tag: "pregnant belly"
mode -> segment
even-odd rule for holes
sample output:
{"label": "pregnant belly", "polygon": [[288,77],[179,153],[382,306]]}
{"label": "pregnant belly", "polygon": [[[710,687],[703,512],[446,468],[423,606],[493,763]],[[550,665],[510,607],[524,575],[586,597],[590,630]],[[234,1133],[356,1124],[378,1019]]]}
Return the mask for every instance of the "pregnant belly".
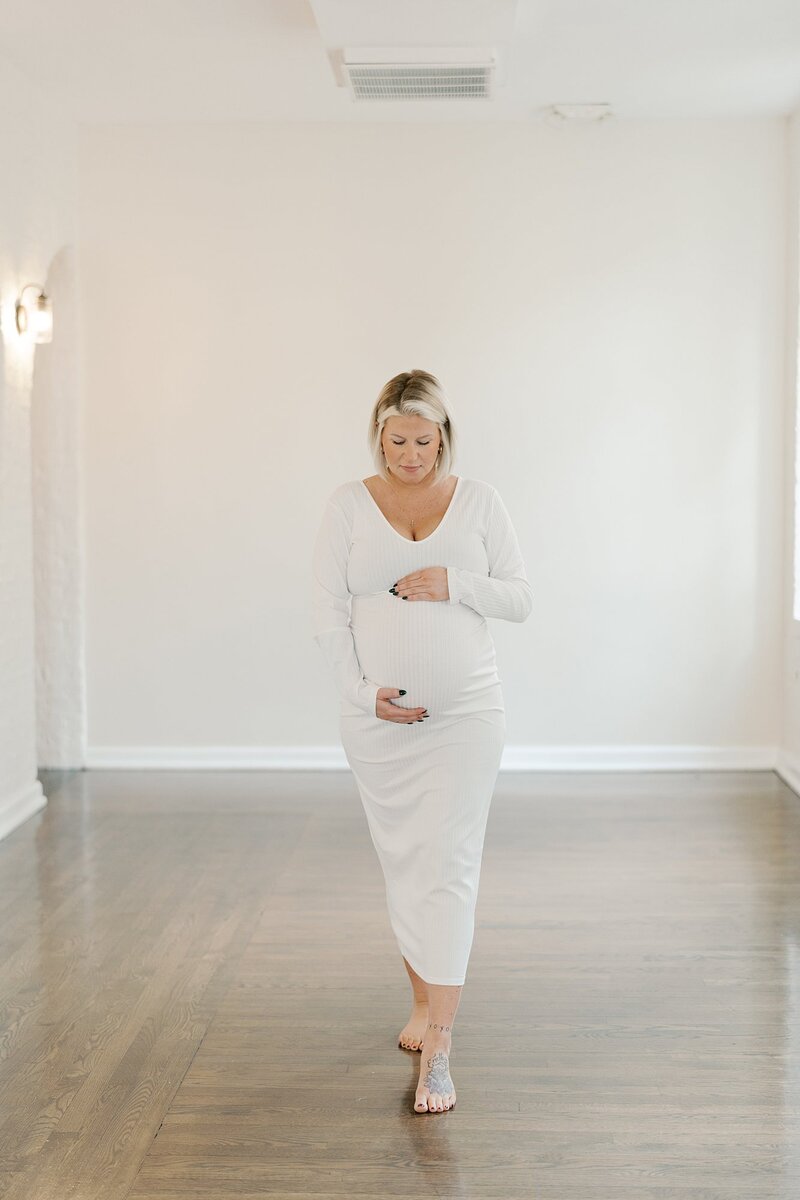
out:
{"label": "pregnant belly", "polygon": [[497,671],[495,648],[486,620],[467,605],[438,601],[405,601],[388,593],[352,597],[351,624],[360,665],[367,679],[379,686],[406,689],[406,695],[397,698],[396,703],[405,707],[426,706],[432,718],[479,710],[492,702],[496,706],[500,682]]}

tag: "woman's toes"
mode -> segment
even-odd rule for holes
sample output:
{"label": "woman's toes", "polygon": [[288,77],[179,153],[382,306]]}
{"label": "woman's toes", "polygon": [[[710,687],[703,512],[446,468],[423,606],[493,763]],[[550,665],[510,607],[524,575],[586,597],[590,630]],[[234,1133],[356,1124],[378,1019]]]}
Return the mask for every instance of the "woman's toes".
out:
{"label": "woman's toes", "polygon": [[417,1097],[414,1104],[415,1111],[423,1112],[427,1111],[432,1112],[439,1112],[448,1111],[455,1107],[455,1096],[452,1094],[446,1098],[436,1093]]}
{"label": "woman's toes", "polygon": [[415,1004],[410,1019],[399,1033],[399,1044],[402,1048],[410,1050],[418,1050],[421,1046],[424,1033],[428,1020],[427,1006]]}

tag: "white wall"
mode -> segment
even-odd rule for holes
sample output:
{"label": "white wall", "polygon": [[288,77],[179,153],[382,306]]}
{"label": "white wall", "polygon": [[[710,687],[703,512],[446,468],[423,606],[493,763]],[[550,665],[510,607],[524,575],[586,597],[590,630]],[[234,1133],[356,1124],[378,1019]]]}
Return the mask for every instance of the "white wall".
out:
{"label": "white wall", "polygon": [[649,764],[770,766],[781,735],[782,650],[784,343],[786,172],[784,121],[632,122],[561,130],[539,125],[264,125],[94,128],[81,131],[82,279],[87,351],[86,487],[89,762],[199,761],[216,746],[225,762],[271,747],[311,755],[338,742],[336,698],[308,629],[309,551],[324,500],[336,483],[372,473],[365,446],[366,417],[382,383],[400,370],[421,366],[439,375],[452,395],[463,441],[457,470],[498,486],[516,523],[535,596],[534,614],[523,627],[493,621],[507,703],[509,748],[548,748],[543,761],[592,761],[592,746],[623,763],[650,747]]}
{"label": "white wall", "polygon": [[[75,131],[61,121],[42,88],[3,61],[0,71],[0,139],[3,157],[3,186],[0,190],[0,318],[3,326],[0,341],[0,837],[45,805],[37,774],[38,765],[79,766],[83,762],[84,708],[81,665],[82,655],[78,491],[78,378],[75,303]],[[41,283],[53,300],[55,337],[51,344],[35,346],[20,340],[15,323],[15,300],[27,282]],[[37,645],[42,654],[37,683]]]}
{"label": "white wall", "polygon": [[800,414],[798,403],[798,353],[800,349],[799,330],[800,255],[798,245],[800,238],[800,109],[787,124],[788,199],[787,242],[787,260],[785,390],[785,436],[783,460],[785,506],[784,555],[785,567],[783,597],[784,602],[783,639],[783,724],[779,770],[785,779],[800,793],[800,621],[795,619],[795,589],[800,587],[800,559],[795,563],[795,546],[800,547],[800,533],[796,524],[797,487],[796,468]]}

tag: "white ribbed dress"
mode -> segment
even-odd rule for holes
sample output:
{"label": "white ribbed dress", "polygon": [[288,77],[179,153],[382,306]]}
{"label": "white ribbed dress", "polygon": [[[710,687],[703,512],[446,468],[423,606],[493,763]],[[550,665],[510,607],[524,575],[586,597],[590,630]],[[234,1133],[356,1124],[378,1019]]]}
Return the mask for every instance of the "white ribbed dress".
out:
{"label": "white ribbed dress", "polygon": [[[340,484],[329,497],[313,551],[313,635],[331,667],[340,696],[340,733],[345,754],[355,777],[371,835],[383,871],[390,922],[402,954],[423,981],[453,986],[464,983],[472,942],[485,829],[505,738],[505,709],[488,616],[521,622],[531,613],[532,595],[514,528],[498,491],[485,481],[459,476],[448,508],[438,527],[427,537],[414,542],[397,531],[384,516],[362,479]],[[404,600],[389,591],[399,577],[431,565],[446,567],[449,601]],[[426,706],[430,715],[423,722],[395,723],[377,717],[375,707],[378,687],[406,689],[393,703],[409,708]]]}

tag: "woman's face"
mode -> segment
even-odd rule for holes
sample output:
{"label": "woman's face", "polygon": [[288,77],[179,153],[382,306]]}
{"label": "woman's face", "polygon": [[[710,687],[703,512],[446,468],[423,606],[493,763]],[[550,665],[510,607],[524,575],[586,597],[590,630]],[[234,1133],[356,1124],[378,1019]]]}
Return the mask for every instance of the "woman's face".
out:
{"label": "woman's face", "polygon": [[427,478],[429,482],[438,457],[438,451],[441,439],[438,424],[418,416],[395,416],[386,419],[382,434],[382,446],[390,476],[404,483],[418,483]]}

